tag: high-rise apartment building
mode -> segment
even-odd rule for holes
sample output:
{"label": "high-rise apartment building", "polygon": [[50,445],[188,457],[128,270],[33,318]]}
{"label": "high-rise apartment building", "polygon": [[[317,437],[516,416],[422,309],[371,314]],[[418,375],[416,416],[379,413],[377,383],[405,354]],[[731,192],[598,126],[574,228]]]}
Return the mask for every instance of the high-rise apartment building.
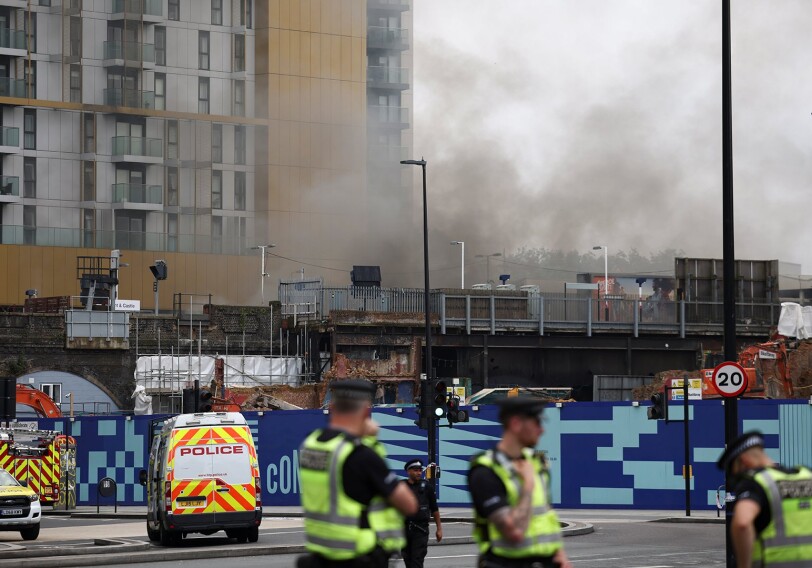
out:
{"label": "high-rise apartment building", "polygon": [[373,171],[386,169],[406,188],[405,173],[396,165],[410,141],[408,102],[409,32],[404,32],[404,16],[410,9],[410,0],[0,0],[0,267],[0,303],[20,303],[24,290],[36,287],[43,296],[78,294],[75,257],[106,254],[120,248],[129,267],[121,273],[120,297],[149,300],[152,278],[147,267],[157,258],[165,259],[170,269],[170,290],[189,293],[212,293],[218,300],[245,304],[259,299],[260,265],[254,245],[276,243],[279,256],[268,256],[266,288],[304,266],[336,268],[333,276],[343,283],[352,264],[364,263],[370,211],[384,186]]}

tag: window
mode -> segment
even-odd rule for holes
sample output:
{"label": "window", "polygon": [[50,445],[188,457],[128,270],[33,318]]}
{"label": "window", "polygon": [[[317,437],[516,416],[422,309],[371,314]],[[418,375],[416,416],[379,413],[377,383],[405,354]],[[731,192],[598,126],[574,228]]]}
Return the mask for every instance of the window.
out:
{"label": "window", "polygon": [[161,26],[156,26],[154,34],[155,51],[156,65],[166,66],[166,28]]}
{"label": "window", "polygon": [[36,40],[37,18],[37,12],[25,12],[23,18],[25,34],[26,34],[27,45],[30,52],[35,53],[36,51]]}
{"label": "window", "polygon": [[178,159],[179,155],[178,148],[179,141],[178,122],[175,120],[171,120],[167,122],[167,159]]}
{"label": "window", "polygon": [[24,62],[23,66],[24,74],[25,91],[30,98],[36,98],[36,76],[37,62],[32,60]]}
{"label": "window", "polygon": [[83,209],[83,246],[87,248],[95,248],[95,210],[91,209]]}
{"label": "window", "polygon": [[156,73],[154,81],[155,97],[155,108],[158,110],[165,110],[166,106],[165,102],[166,82],[166,75],[161,73]]}
{"label": "window", "polygon": [[24,244],[35,244],[36,238],[36,206],[23,205],[23,240]]}
{"label": "window", "polygon": [[81,102],[81,65],[70,65],[70,77],[69,81],[70,89],[70,102]]}
{"label": "window", "polygon": [[235,128],[235,164],[246,164],[246,134],[245,127],[238,124]]}
{"label": "window", "polygon": [[83,178],[82,183],[82,201],[91,202],[96,200],[95,189],[95,171],[94,162],[90,161],[82,161],[82,174]]}
{"label": "window", "polygon": [[[62,384],[58,383],[44,383],[40,385],[40,390],[50,397],[52,400],[58,404],[61,404],[62,396]],[[50,5],[50,2],[47,4]]]}
{"label": "window", "polygon": [[[39,0],[39,5],[42,6],[50,7],[51,5],[51,0]],[[58,399],[53,399],[56,400]]]}
{"label": "window", "polygon": [[178,214],[167,214],[167,251],[177,251],[178,229]]}
{"label": "window", "polygon": [[180,17],[180,0],[168,0],[168,19],[170,20],[179,21]]}
{"label": "window", "polygon": [[222,172],[216,170],[212,172],[212,209],[222,209]]}
{"label": "window", "polygon": [[28,198],[36,198],[36,158],[32,157],[25,157],[23,165],[24,181],[24,190],[23,197]]}
{"label": "window", "polygon": [[91,113],[85,113],[83,116],[83,153],[95,153],[96,149],[95,144],[95,124],[94,115]]}
{"label": "window", "polygon": [[201,114],[209,114],[209,78],[200,77],[199,80],[199,101],[198,112]]}
{"label": "window", "polygon": [[252,8],[253,0],[245,0],[246,25],[248,29],[252,28]]}
{"label": "window", "polygon": [[69,55],[72,57],[79,58],[82,54],[82,21],[80,17],[76,16],[70,17],[69,30],[70,39],[69,42]]}
{"label": "window", "polygon": [[214,124],[212,127],[212,162],[218,163],[222,163],[223,159],[223,132],[221,124]]}
{"label": "window", "polygon": [[178,168],[174,167],[169,167],[167,170],[167,206],[178,206]]}
{"label": "window", "polygon": [[233,71],[238,72],[245,71],[245,36],[241,34],[236,34],[234,37],[234,56]]}
{"label": "window", "polygon": [[209,32],[199,31],[199,69],[206,70],[210,69],[210,39]]}
{"label": "window", "polygon": [[24,109],[24,149],[29,149],[36,150],[36,109]]}
{"label": "window", "polygon": [[211,25],[222,25],[223,9],[222,0],[211,0]]}
{"label": "window", "polygon": [[235,210],[243,211],[246,210],[246,176],[245,172],[235,172]]}
{"label": "window", "polygon": [[212,253],[222,253],[223,222],[223,218],[219,216],[213,216],[212,219],[211,231],[212,235]]}
{"label": "window", "polygon": [[234,81],[234,116],[245,116],[245,81]]}

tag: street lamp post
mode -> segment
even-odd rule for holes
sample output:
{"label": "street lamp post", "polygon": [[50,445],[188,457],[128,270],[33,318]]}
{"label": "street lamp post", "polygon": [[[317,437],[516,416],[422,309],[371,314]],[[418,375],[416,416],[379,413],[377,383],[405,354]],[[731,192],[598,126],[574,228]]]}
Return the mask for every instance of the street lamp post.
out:
{"label": "street lamp post", "polygon": [[593,246],[593,250],[603,250],[604,254],[604,277],[605,275],[604,284],[604,297],[605,317],[605,321],[609,321],[609,311],[608,298],[607,298],[609,282],[608,279],[608,246],[604,245],[599,245],[597,246]]}
{"label": "street lamp post", "polygon": [[[423,214],[424,268],[424,296],[426,359],[426,379],[421,388],[423,398],[429,396],[429,387],[432,383],[434,376],[432,365],[432,345],[429,297],[430,291],[429,264],[427,199],[426,180],[426,160],[421,158],[421,160],[402,160],[400,164],[407,165],[420,166],[422,170]],[[427,417],[428,464],[438,464],[436,449],[436,431],[437,419],[431,411]],[[432,475],[430,482],[436,492],[436,475]]]}
{"label": "street lamp post", "polygon": [[264,278],[270,275],[266,271],[265,257],[266,253],[266,249],[274,248],[277,245],[273,244],[269,244],[265,245],[259,245],[250,248],[253,250],[261,250],[261,271],[260,275],[261,285],[261,290],[262,304],[265,305],[264,286]]}
{"label": "street lamp post", "polygon": [[465,245],[464,241],[451,241],[451,245],[461,245],[461,289],[465,289],[464,283],[465,279],[464,272],[464,257],[465,259],[464,251]]}
{"label": "street lamp post", "polygon": [[486,258],[486,279],[487,283],[491,283],[490,274],[490,257],[501,257],[502,253],[494,253],[487,255],[475,255],[475,258]]}

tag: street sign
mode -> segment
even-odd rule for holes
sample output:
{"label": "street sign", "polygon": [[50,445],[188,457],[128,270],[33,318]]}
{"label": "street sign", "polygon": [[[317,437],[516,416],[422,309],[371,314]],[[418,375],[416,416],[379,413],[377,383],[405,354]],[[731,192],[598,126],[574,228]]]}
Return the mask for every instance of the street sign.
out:
{"label": "street sign", "polygon": [[[702,400],[702,380],[699,378],[689,378],[688,392],[689,400]],[[671,384],[672,390],[670,391],[671,395],[671,400],[683,400],[684,396],[684,390],[683,379],[672,379]]]}
{"label": "street sign", "polygon": [[744,369],[737,363],[728,361],[719,365],[714,369],[712,377],[712,383],[717,392],[724,397],[736,397],[742,394],[747,388],[747,378]]}

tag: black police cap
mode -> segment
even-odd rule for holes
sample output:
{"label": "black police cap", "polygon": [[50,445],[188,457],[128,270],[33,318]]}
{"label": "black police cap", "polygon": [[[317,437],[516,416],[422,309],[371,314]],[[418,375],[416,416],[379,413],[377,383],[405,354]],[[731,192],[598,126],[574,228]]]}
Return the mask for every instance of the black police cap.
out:
{"label": "black police cap", "polygon": [[717,462],[718,469],[728,470],[737,457],[749,449],[756,447],[764,448],[764,438],[760,431],[750,431],[740,436],[730,444],[722,454]]}
{"label": "black police cap", "polygon": [[511,397],[500,400],[495,403],[499,408],[499,419],[502,423],[508,418],[514,416],[529,416],[527,417],[539,416],[543,411],[547,403],[536,399],[528,398]]}
{"label": "black police cap", "polygon": [[345,380],[339,380],[331,382],[330,387],[333,398],[372,400],[376,390],[374,384],[368,380],[360,379],[347,379]]}
{"label": "black police cap", "polygon": [[408,470],[414,467],[420,467],[422,470],[423,464],[422,460],[418,459],[411,459],[405,463],[404,468],[406,470]]}

